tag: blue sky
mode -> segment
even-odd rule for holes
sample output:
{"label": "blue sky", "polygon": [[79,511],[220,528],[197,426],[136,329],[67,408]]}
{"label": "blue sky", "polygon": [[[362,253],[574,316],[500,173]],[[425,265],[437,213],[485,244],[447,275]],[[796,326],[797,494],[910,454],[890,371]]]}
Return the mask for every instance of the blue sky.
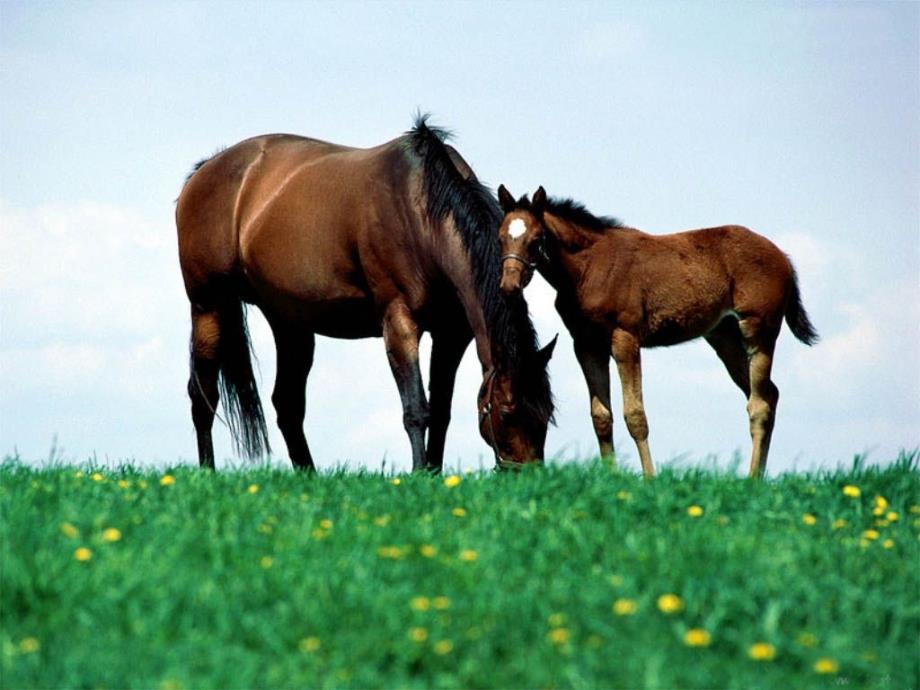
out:
{"label": "blue sky", "polygon": [[[455,144],[483,180],[520,194],[544,185],[550,194],[576,197],[593,210],[657,233],[728,223],[744,224],[771,238],[791,256],[799,272],[804,302],[824,340],[810,350],[783,332],[774,371],[781,397],[769,471],[835,465],[866,449],[877,463],[891,460],[900,448],[920,446],[920,47],[920,6],[915,3],[169,3],[7,2],[0,4],[0,447],[34,461],[46,458],[55,436],[65,458],[164,464],[195,459],[195,441],[185,396],[188,314],[177,263],[172,205],[190,165],[221,147],[260,132],[288,131],[352,145],[374,146],[405,131],[419,107],[456,133]],[[308,389],[307,435],[320,466],[409,466],[398,398],[380,341],[346,342],[321,339]],[[744,401],[705,342],[644,352],[645,397],[654,459],[689,464],[750,454]],[[560,411],[546,449],[563,458],[594,453],[586,390],[546,285],[535,281],[527,293],[542,341],[563,330],[550,371]],[[474,431],[478,364],[470,350],[460,372],[446,457],[453,466],[489,464],[489,451]],[[272,340],[259,314],[249,313],[266,404],[274,375]],[[627,467],[637,467],[634,449],[620,418],[621,405],[614,373],[615,441]],[[215,426],[217,455],[231,458],[228,432]],[[273,428],[273,445],[283,456],[283,442]]]}

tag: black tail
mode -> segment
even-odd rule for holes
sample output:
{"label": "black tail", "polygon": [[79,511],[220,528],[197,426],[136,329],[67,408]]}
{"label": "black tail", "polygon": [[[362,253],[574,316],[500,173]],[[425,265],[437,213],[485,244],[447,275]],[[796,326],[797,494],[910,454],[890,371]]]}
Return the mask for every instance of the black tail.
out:
{"label": "black tail", "polygon": [[220,335],[219,352],[219,375],[220,397],[223,403],[226,420],[232,434],[237,452],[241,455],[253,459],[259,458],[270,452],[266,423],[251,363],[251,348],[246,319],[245,306],[241,300],[234,298],[223,305],[219,310]]}
{"label": "black tail", "polygon": [[790,329],[797,339],[810,346],[816,343],[819,339],[818,333],[810,321],[802,303],[797,276],[793,268],[791,289],[787,301],[785,316],[786,321]]}

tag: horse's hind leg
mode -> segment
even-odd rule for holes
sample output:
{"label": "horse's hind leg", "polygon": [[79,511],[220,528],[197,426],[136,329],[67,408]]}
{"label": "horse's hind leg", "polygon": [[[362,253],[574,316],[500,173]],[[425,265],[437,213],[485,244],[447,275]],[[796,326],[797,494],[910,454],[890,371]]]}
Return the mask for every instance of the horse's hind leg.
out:
{"label": "horse's hind leg", "polygon": [[464,353],[472,337],[471,331],[440,331],[432,333],[432,347],[429,384],[430,418],[425,465],[426,469],[439,473],[443,466],[443,457],[447,430],[451,416],[451,404],[457,370]]}
{"label": "horse's hind leg", "polygon": [[277,416],[277,424],[284,438],[292,464],[296,469],[312,471],[315,467],[303,430],[305,411],[305,393],[306,381],[313,362],[315,346],[314,333],[279,327],[273,329],[276,344],[277,364],[276,379],[272,397]]}
{"label": "horse's hind leg", "polygon": [[727,317],[705,336],[706,341],[713,347],[734,382],[741,390],[746,398],[750,398],[750,381],[748,353],[737,320],[731,317]]}
{"label": "horse's hind leg", "polygon": [[197,438],[199,463],[202,468],[214,469],[214,455],[212,437],[212,426],[219,399],[218,387],[220,330],[218,311],[208,309],[193,303],[191,312],[192,322],[190,369],[190,376],[188,384],[188,393],[191,400],[191,410]]}
{"label": "horse's hind leg", "polygon": [[775,341],[778,334],[778,326],[772,327],[755,318],[746,318],[739,323],[741,332],[744,336],[749,352],[750,393],[748,399],[747,409],[750,420],[750,430],[752,441],[752,452],[750,470],[750,477],[760,477],[765,473],[769,448],[774,425],[776,409],[779,397],[778,389],[771,379],[771,372]]}
{"label": "horse's hind leg", "polygon": [[602,459],[615,466],[615,459],[613,441],[613,420],[611,410],[610,389],[609,355],[604,344],[588,338],[576,337],[574,343],[575,354],[584,374],[590,397],[590,411]]}
{"label": "horse's hind leg", "polygon": [[413,471],[425,468],[425,432],[429,422],[429,410],[423,386],[419,364],[418,339],[419,339],[418,327],[407,305],[400,301],[393,301],[385,310],[383,322],[383,335],[391,368],[398,387],[403,409],[404,426],[410,439],[413,461]]}
{"label": "horse's hind leg", "polygon": [[645,412],[642,394],[640,344],[638,338],[624,330],[615,330],[612,337],[612,353],[617,364],[623,394],[624,416],[627,429],[637,445],[644,476],[649,477],[654,476],[655,472],[650,453],[648,442],[649,429]]}

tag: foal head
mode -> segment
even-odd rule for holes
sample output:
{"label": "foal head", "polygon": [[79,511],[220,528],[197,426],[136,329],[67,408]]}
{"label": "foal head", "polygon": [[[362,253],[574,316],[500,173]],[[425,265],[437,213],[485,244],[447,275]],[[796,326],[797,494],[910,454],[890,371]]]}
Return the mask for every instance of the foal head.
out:
{"label": "foal head", "polygon": [[478,395],[480,434],[492,448],[499,468],[508,468],[543,460],[545,441],[549,422],[553,419],[552,397],[548,392],[546,368],[558,338],[554,338],[548,345],[526,356],[524,361],[513,368],[503,365],[500,360],[485,376]]}
{"label": "foal head", "polygon": [[547,197],[542,185],[535,193],[531,202],[526,196],[517,201],[504,186],[500,185],[498,189],[498,196],[501,207],[505,215],[499,229],[502,257],[501,255],[502,274],[500,286],[504,294],[511,295],[519,292],[527,286],[540,262],[546,260],[543,218]]}

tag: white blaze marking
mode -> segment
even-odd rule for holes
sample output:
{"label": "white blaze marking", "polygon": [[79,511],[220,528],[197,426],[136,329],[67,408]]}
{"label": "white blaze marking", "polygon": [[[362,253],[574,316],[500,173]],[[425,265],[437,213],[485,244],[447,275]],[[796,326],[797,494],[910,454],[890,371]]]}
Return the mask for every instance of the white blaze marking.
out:
{"label": "white blaze marking", "polygon": [[511,238],[516,239],[523,235],[527,230],[525,222],[522,219],[519,218],[512,220],[509,226],[509,234]]}

